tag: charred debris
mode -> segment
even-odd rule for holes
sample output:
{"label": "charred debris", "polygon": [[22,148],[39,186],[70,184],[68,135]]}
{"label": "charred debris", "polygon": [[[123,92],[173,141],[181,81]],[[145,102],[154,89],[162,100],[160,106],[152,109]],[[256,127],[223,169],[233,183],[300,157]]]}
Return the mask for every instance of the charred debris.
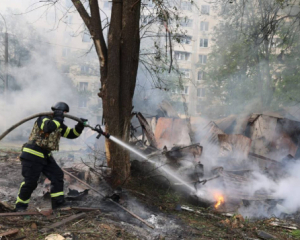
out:
{"label": "charred debris", "polygon": [[[221,119],[213,120],[208,120],[201,117],[192,117],[188,120],[180,118],[170,104],[165,103],[160,106],[159,116],[146,117],[140,112],[135,114],[138,127],[132,127],[131,138],[131,144],[162,166],[166,166],[195,188],[195,192],[187,191],[187,196],[194,204],[204,207],[210,206],[221,212],[237,212],[238,208],[257,205],[272,213],[276,207],[280,207],[283,200],[276,197],[269,191],[260,190],[253,192],[248,192],[257,171],[276,182],[287,176],[286,165],[297,160],[300,156],[299,140],[300,132],[300,118],[291,114],[290,109],[285,109],[279,112],[271,112],[253,113],[246,115],[231,115]],[[160,171],[159,166],[143,161],[133,160],[132,165],[132,174],[146,174],[152,171],[154,176],[159,176],[164,173]],[[180,190],[182,184],[171,178],[167,183],[164,178],[161,183]],[[196,193],[203,188],[202,194]],[[203,192],[208,194],[212,196],[204,196]],[[132,155],[132,159],[137,157]],[[158,177],[156,181],[161,181]]]}

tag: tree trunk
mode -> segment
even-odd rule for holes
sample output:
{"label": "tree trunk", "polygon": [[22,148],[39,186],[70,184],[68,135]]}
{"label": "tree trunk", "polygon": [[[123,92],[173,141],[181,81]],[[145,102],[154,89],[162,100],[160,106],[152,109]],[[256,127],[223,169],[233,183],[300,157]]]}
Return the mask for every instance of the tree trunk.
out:
{"label": "tree trunk", "polygon": [[[106,131],[123,141],[128,143],[132,106],[132,100],[135,88],[138,65],[140,43],[139,28],[140,12],[141,0],[123,0],[113,1],[108,40],[108,48],[104,40],[99,9],[98,0],[89,0],[91,16],[88,14],[81,1],[77,0],[72,0],[73,3],[88,29],[93,39],[95,47],[100,63],[101,83],[101,87],[99,95],[103,101],[103,117],[105,121]],[[106,143],[106,150],[108,166],[112,168],[113,183],[114,187],[121,184],[130,178],[130,156],[128,151],[108,140]]]}
{"label": "tree trunk", "polygon": [[[108,69],[107,92],[105,97],[106,105],[106,110],[104,104],[104,116],[108,132],[112,135],[117,137],[123,141],[128,143],[132,108],[132,100],[135,88],[138,65],[140,41],[139,30],[140,8],[140,1],[127,0],[125,1],[113,2],[111,23],[108,40]],[[113,184],[118,185],[129,179],[130,173],[130,155],[128,151],[110,141],[106,141],[107,158],[108,164],[112,169],[112,175],[114,179]]]}

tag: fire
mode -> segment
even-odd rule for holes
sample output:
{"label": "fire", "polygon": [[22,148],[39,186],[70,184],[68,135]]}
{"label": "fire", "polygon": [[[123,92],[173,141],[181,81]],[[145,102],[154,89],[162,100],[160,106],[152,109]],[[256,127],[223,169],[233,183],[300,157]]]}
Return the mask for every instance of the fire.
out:
{"label": "fire", "polygon": [[224,196],[220,194],[216,194],[215,197],[215,198],[217,202],[214,206],[216,209],[219,208],[220,205],[224,203]]}

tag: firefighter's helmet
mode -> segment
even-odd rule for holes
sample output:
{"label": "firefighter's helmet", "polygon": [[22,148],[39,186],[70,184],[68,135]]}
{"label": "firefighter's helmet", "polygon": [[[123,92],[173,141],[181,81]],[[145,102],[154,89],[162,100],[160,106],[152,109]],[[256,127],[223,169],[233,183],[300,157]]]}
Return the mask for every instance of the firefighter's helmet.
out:
{"label": "firefighter's helmet", "polygon": [[53,110],[51,111],[60,110],[64,112],[69,112],[69,107],[66,103],[62,102],[58,102],[50,108]]}

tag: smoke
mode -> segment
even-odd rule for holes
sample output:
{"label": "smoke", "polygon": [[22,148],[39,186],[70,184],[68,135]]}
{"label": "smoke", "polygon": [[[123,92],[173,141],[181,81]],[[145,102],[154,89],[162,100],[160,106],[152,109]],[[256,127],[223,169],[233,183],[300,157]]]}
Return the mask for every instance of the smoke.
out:
{"label": "smoke", "polygon": [[[8,30],[8,52],[9,56],[8,79],[8,91],[1,93],[0,108],[2,113],[0,116],[0,132],[2,132],[24,118],[37,113],[51,111],[51,106],[59,101],[67,102],[70,107],[70,115],[78,107],[78,97],[76,88],[72,80],[62,73],[60,66],[60,59],[58,58],[57,51],[53,46],[48,44],[48,39],[40,29],[35,28],[28,22],[24,16],[14,15],[17,10],[10,10],[4,13]],[[11,139],[24,141],[29,135],[34,120],[22,125],[4,138],[4,141]],[[4,75],[4,69],[2,63],[1,70],[2,78]],[[1,88],[5,88],[2,84]]]}
{"label": "smoke", "polygon": [[258,191],[266,193],[271,197],[269,201],[251,201],[249,206],[242,206],[238,211],[245,216],[250,217],[268,217],[275,216],[279,217],[283,214],[292,214],[297,212],[300,208],[300,193],[295,190],[299,187],[300,181],[299,173],[300,167],[300,162],[293,162],[288,165],[286,169],[287,171],[287,176],[277,179],[273,179],[267,176],[260,172],[253,172],[253,179],[248,183],[247,190],[250,196],[254,196]]}
{"label": "smoke", "polygon": [[[297,190],[300,185],[300,178],[299,174],[300,168],[300,161],[292,160],[283,163],[283,167],[280,169],[271,168],[267,171],[260,166],[258,162],[248,159],[238,158],[239,154],[236,154],[234,159],[230,157],[224,158],[220,157],[220,146],[212,144],[208,142],[204,142],[204,148],[203,153],[200,159],[204,166],[205,174],[204,179],[208,179],[219,174],[212,171],[218,167],[222,167],[228,173],[233,170],[246,172],[240,176],[243,180],[239,180],[239,176],[236,172],[237,183],[233,178],[229,183],[226,179],[226,175],[222,175],[221,177],[208,182],[202,186],[200,184],[196,195],[201,199],[216,202],[216,194],[222,194],[229,205],[234,202],[238,208],[238,212],[246,217],[253,218],[269,217],[274,216],[280,217],[284,214],[293,214],[300,210],[300,194]],[[242,198],[246,199],[242,202],[236,200]],[[284,155],[276,157],[282,158]]]}

